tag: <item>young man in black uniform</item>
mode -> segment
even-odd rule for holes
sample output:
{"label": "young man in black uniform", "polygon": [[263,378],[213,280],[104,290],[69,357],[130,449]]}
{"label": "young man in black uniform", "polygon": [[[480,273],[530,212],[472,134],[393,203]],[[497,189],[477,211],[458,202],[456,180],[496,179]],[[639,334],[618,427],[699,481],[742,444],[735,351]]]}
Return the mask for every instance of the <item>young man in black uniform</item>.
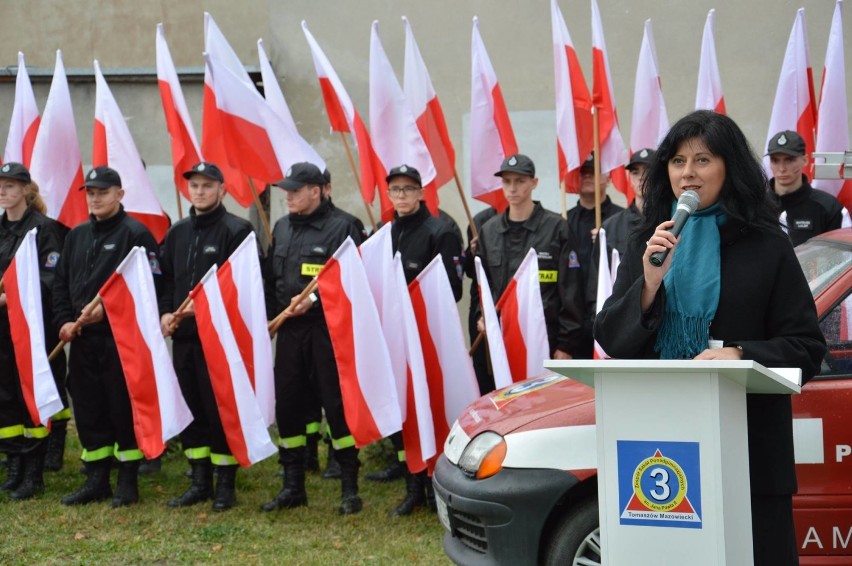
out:
{"label": "young man in black uniform", "polygon": [[[525,155],[517,154],[506,158],[496,175],[502,177],[503,190],[509,204],[507,209],[484,224],[480,233],[477,254],[481,259],[495,300],[502,295],[529,250],[535,249],[538,256],[540,287],[551,356],[555,359],[578,358],[583,346],[582,326],[584,309],[584,288],[576,244],[565,222],[559,215],[544,209],[539,202],[532,200],[532,192],[537,185],[534,162]],[[485,328],[480,317],[479,330]]]}
{"label": "young man in black uniform", "polygon": [[181,496],[168,502],[169,507],[189,506],[207,500],[213,495],[212,466],[217,465],[217,478],[213,510],[226,511],[236,503],[234,481],[238,465],[227,444],[195,321],[191,317],[179,322],[173,314],[200,280],[214,264],[220,267],[253,230],[249,222],[226,211],[222,202],[225,192],[223,174],[215,163],[200,162],[184,173],[192,206],[188,216],[173,225],[169,230],[160,251],[163,290],[159,300],[162,333],[173,338],[173,362],[183,396],[193,415],[193,421],[181,434],[181,442],[192,469],[192,484]]}
{"label": "young man in black uniform", "polygon": [[306,423],[311,388],[319,392],[321,405],[324,409],[336,458],[341,468],[342,497],[338,511],[342,514],[353,514],[361,511],[362,503],[358,493],[358,452],[345,420],[337,367],[320,297],[307,298],[296,304],[296,298],[343,242],[350,236],[358,245],[361,241],[360,235],[352,223],[334,213],[329,201],[322,198],[322,188],[326,181],[321,171],[313,164],[302,162],[293,165],[287,172],[285,179],[276,184],[287,192],[288,214],[276,222],[273,232],[273,241],[266,259],[266,276],[268,311],[276,314],[289,305],[293,315],[283,324],[277,334],[275,367],[276,417],[279,433],[279,458],[285,472],[282,490],[261,509],[268,511],[307,505],[305,482]]}
{"label": "young man in black uniform", "polygon": [[841,227],[843,214],[843,205],[829,193],[815,189],[809,184],[807,176],[802,171],[808,162],[804,139],[795,131],[786,130],[778,133],[771,138],[767,148],[767,154],[770,158],[770,165],[773,175],[770,184],[786,217],[787,232],[794,246],[798,245],[815,236]]}
{"label": "young man in black uniform", "polygon": [[[111,506],[118,507],[138,502],[137,476],[139,464],[144,455],[138,448],[134,432],[132,412],[125,379],[109,322],[101,304],[85,316],[80,316],[83,307],[95,298],[100,289],[134,246],[143,246],[147,250],[155,283],[159,285],[160,273],[156,243],[152,235],[140,222],[128,216],[120,202],[124,194],[119,174],[109,167],[101,166],[90,171],[83,186],[90,212],[90,221],[73,228],[66,238],[62,254],[57,264],[53,291],[54,317],[61,341],[71,342],[68,385],[73,402],[75,419],[83,451],[81,458],[85,463],[87,474],[86,482],[79,490],[60,501],[67,506],[108,499],[112,494],[109,475],[113,456],[120,461],[117,488]],[[75,319],[83,325],[75,332]]]}

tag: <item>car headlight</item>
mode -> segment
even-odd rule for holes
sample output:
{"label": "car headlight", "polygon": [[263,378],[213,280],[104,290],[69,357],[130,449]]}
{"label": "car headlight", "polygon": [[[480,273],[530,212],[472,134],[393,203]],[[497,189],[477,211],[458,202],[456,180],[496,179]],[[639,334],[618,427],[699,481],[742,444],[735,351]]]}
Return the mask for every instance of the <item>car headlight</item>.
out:
{"label": "car headlight", "polygon": [[458,464],[461,469],[468,474],[480,479],[491,477],[502,469],[502,465],[506,455],[506,443],[502,436],[494,432],[488,431],[475,437],[464,450]]}

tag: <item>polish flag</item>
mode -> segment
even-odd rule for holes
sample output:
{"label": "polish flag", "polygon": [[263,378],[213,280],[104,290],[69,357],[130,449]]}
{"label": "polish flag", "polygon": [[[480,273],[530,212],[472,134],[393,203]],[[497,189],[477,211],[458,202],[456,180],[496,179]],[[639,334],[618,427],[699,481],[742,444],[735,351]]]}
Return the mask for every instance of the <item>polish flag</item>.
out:
{"label": "polish flag", "polygon": [[472,35],[472,83],[471,92],[470,143],[471,191],[472,196],[502,212],[508,205],[502,190],[501,178],[495,176],[505,158],[519,152],[517,144],[497,77],[486,50],[478,29],[478,18],[474,16]]}
{"label": "polish flag", "polygon": [[217,268],[215,264],[190,293],[195,309],[195,316],[201,343],[220,417],[227,442],[233,456],[241,466],[247,467],[279,452],[268,433],[266,420],[252,384],[240,351],[239,344],[231,325],[217,275]]}
{"label": "polish flag", "polygon": [[16,362],[24,400],[30,417],[33,423],[47,425],[49,418],[64,408],[57,389],[47,356],[43,319],[39,261],[36,239],[37,229],[33,228],[25,236],[2,277],[5,289],[7,310]]}
{"label": "polish flag", "polygon": [[402,421],[396,387],[387,346],[378,330],[381,326],[377,309],[370,290],[366,273],[354,242],[348,237],[328,261],[317,276],[326,320],[338,369],[345,419],[358,448],[402,430]]}
{"label": "polish flag", "polygon": [[416,119],[417,125],[431,156],[436,172],[435,185],[440,188],[455,177],[455,152],[448,130],[442,108],[416,41],[408,19],[403,17],[406,34],[404,61],[404,71],[403,86],[405,97]]}
{"label": "polish flag", "polygon": [[156,54],[158,83],[167,127],[170,135],[175,185],[186,199],[189,199],[188,186],[188,181],[183,177],[183,173],[189,170],[201,160],[199,147],[177,74],[163,30],[163,23],[158,23],[156,37]]}
{"label": "polish flag", "polygon": [[268,334],[263,282],[259,257],[259,249],[255,233],[251,232],[217,271],[218,281],[223,301],[234,336],[263,417],[268,427],[275,422],[275,401],[272,347]]}
{"label": "polish flag", "polygon": [[556,93],[557,149],[559,179],[564,182],[565,191],[575,193],[579,191],[579,169],[586,158],[594,148],[594,139],[592,108],[592,100],[572,41],[560,9],[556,0],[551,0],[551,13]]}
{"label": "polish flag", "polygon": [[476,278],[482,314],[484,321],[487,336],[491,337],[488,342],[490,360],[496,389],[500,389],[511,385],[513,382],[505,345],[503,341],[503,333],[493,299],[485,270],[482,265],[480,257],[476,256],[475,259]]}
{"label": "polish flag", "polygon": [[29,169],[31,162],[32,153],[40,121],[40,117],[35,97],[26,67],[23,53],[19,52],[14,104],[3,160],[5,162],[19,162]]}
{"label": "polish flag", "polygon": [[305,21],[302,21],[302,27],[311,51],[312,57],[332,131],[352,133],[355,141],[359,158],[361,191],[364,202],[370,204],[374,201],[377,185],[383,212],[390,206],[386,191],[386,171],[374,148],[365,124],[355,108],[353,103],[329,60],[309,30]]}
{"label": "polish flag", "polygon": [[[599,313],[607,299],[611,296],[613,288],[613,279],[607,251],[606,229],[601,228],[598,233],[597,237],[600,248],[598,268],[597,291],[595,314]],[[607,359],[610,358],[596,340],[594,341],[594,359]],[[617,250],[613,250],[613,256],[617,255]]]}
{"label": "polish flag", "polygon": [[48,97],[33,149],[30,170],[32,176],[38,183],[42,197],[47,207],[47,214],[66,226],[72,228],[87,220],[89,215],[85,192],[78,190],[84,182],[81,160],[69,89],[61,52],[57,50],[55,69]]}
{"label": "polish flag", "polygon": [[633,112],[631,128],[630,146],[632,151],[636,151],[646,148],[656,149],[668,131],[670,126],[663,96],[651,21],[649,18],[645,23],[643,39],[640,49],[635,83]]}
{"label": "polish flag", "polygon": [[[433,215],[438,216],[438,196],[435,182],[436,172],[429,151],[419,130],[414,116],[381,43],[378,31],[378,21],[374,21],[371,28],[369,82],[369,105],[370,127],[374,148],[386,171],[390,171],[394,167],[405,164],[415,167],[421,174],[425,202]],[[389,222],[393,217],[393,206],[387,201],[388,208],[382,207],[382,219]]]}
{"label": "polish flag", "polygon": [[[849,138],[844,53],[844,42],[842,24],[842,1],[837,1],[830,30],[820,94],[816,143],[816,152],[843,152],[849,149]],[[825,191],[837,197],[848,209],[852,208],[852,180],[843,180],[815,179],[812,183],[814,187]]]}
{"label": "polish flag", "polygon": [[93,167],[105,165],[119,172],[125,192],[122,202],[127,213],[143,223],[151,232],[158,242],[162,241],[169,226],[169,222],[158,200],[125,120],[101,72],[99,64],[95,59],[96,97],[93,142]]}
{"label": "polish flag", "polygon": [[322,171],[326,169],[326,163],[315,150],[299,133],[274,71],[264,49],[263,42],[260,38],[257,42],[259,59],[266,104],[274,116],[273,122],[276,127],[268,128],[269,135],[273,141],[281,170],[285,171],[293,164],[299,162],[308,162],[314,164]]}
{"label": "polish flag", "polygon": [[708,13],[703,32],[698,75],[698,81],[695,106],[695,110],[712,110],[720,114],[726,114],[726,110],[718,64],[715,43],[715,9],[711,9]]}
{"label": "polish flag", "polygon": [[[232,153],[226,145],[225,131],[217,104],[212,75],[205,66],[203,101],[201,153],[206,160],[217,164],[223,173],[227,192],[243,207],[247,208],[255,202],[251,185],[254,184],[258,195],[267,187],[262,180],[250,179],[247,173],[240,169],[236,154]],[[237,77],[241,81],[254,88],[237,55],[233,50],[209,13],[204,12],[205,52],[210,53]]]}
{"label": "polish flag", "polygon": [[612,82],[600,13],[596,0],[592,0],[593,88],[593,103],[599,115],[598,121],[601,153],[600,160],[600,169],[602,174],[611,173],[613,185],[630,200],[632,197],[624,166],[630,158],[619,130],[616,106],[612,86]]}
{"label": "polish flag", "polygon": [[480,396],[478,386],[447,274],[439,253],[408,287],[417,323],[426,370],[431,404],[436,446],[442,448],[452,425],[466,407]]}
{"label": "polish flag", "polygon": [[167,441],[181,432],[194,419],[182,395],[160,326],[154,282],[145,248],[138,246],[133,249],[99,291],[111,327],[122,330],[113,334],[129,392],[135,434],[139,448],[147,458],[157,457],[165,451]]}
{"label": "polish flag", "polygon": [[[779,132],[785,130],[797,131],[805,141],[806,151],[810,165],[815,145],[814,140],[817,106],[814,89],[807,34],[804,8],[799,8],[788,41],[772,111],[765,148],[772,137]],[[764,159],[764,166],[767,172],[771,171],[769,165],[769,158],[767,155]]]}
{"label": "polish flag", "polygon": [[550,351],[541,296],[537,254],[534,249],[530,249],[498,301],[496,307],[501,313],[502,330],[513,381],[520,381],[544,374],[543,360],[550,358]]}

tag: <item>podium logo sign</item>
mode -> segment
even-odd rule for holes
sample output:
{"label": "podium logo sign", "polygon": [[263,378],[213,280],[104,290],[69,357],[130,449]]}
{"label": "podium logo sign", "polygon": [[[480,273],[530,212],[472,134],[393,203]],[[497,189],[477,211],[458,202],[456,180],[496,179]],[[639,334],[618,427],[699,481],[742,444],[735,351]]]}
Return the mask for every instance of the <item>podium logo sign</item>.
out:
{"label": "podium logo sign", "polygon": [[702,528],[700,463],[698,442],[618,441],[617,447],[620,524],[680,528]]}

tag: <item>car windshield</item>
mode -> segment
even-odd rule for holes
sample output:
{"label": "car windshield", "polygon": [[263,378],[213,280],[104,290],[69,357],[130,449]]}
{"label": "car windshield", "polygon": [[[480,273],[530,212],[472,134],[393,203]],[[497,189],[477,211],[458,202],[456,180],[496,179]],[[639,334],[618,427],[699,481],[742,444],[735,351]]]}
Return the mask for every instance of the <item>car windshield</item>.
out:
{"label": "car windshield", "polygon": [[852,262],[852,250],[845,244],[825,240],[813,239],[797,247],[796,252],[809,284],[812,294],[816,296],[850,266]]}

